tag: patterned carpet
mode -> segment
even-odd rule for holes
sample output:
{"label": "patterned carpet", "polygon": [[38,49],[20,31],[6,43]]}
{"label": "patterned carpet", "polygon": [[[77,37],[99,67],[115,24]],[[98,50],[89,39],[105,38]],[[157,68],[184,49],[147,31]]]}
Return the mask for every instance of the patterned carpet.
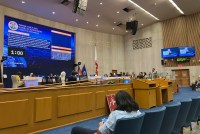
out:
{"label": "patterned carpet", "polygon": [[[71,129],[75,126],[79,126],[92,129],[96,130],[94,129],[97,129],[98,125],[98,124],[102,119],[107,117],[108,116],[104,116],[97,118],[81,122],[71,125],[66,126],[51,130],[40,133],[38,134],[69,134],[71,133]],[[184,88],[181,88],[179,93],[174,95],[174,102],[180,102],[182,100],[183,100],[195,97],[200,96],[200,91],[192,91],[191,88],[187,87],[182,87]],[[184,129],[184,134],[200,134],[200,126],[196,125],[196,123],[193,123],[192,128],[193,126],[193,131],[191,131],[187,128]],[[159,108],[160,107],[155,107],[151,109],[149,110],[151,110]],[[146,111],[147,109],[145,110],[140,110],[142,111]],[[169,102],[172,103],[173,103],[173,102]]]}

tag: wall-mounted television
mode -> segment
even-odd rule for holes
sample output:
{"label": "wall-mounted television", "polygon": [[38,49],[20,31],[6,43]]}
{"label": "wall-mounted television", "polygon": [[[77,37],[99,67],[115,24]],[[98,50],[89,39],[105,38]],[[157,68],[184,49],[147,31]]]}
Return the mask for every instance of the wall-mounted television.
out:
{"label": "wall-mounted television", "polygon": [[163,59],[167,59],[168,57],[168,59],[173,58],[177,58],[179,56],[179,52],[177,47],[173,48],[167,48],[161,49],[161,54]]}
{"label": "wall-mounted television", "polygon": [[195,47],[189,46],[191,47],[187,46],[189,47],[178,47],[179,49],[179,57],[194,57],[195,55]]}

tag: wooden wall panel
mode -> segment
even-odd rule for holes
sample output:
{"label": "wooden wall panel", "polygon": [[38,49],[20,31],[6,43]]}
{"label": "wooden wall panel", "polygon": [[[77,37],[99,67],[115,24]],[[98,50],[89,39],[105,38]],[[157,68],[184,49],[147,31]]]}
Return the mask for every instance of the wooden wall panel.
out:
{"label": "wooden wall panel", "polygon": [[47,120],[52,118],[52,97],[44,97],[42,98],[35,98],[35,122],[37,122]]}
{"label": "wooden wall panel", "polygon": [[199,13],[191,15],[179,17],[174,19],[167,20],[162,22],[163,30],[163,44],[164,48],[176,47],[181,46],[195,46],[196,52],[196,56],[190,58],[190,62],[187,62],[177,63],[175,59],[170,59],[166,60],[166,66],[169,67],[175,67],[179,65],[177,64],[181,64],[184,66],[189,66],[200,65],[199,58],[200,60],[200,13]]}
{"label": "wooden wall panel", "polygon": [[92,102],[93,104],[94,100],[92,100],[92,93],[90,92],[86,93],[74,94],[68,95],[64,95],[58,96],[58,117],[60,117],[74,114],[79,113],[90,111],[92,110]]}
{"label": "wooden wall panel", "polygon": [[195,46],[196,54],[196,56],[191,58],[190,63],[190,65],[194,66],[195,65],[200,65],[200,61],[199,63],[200,57],[200,13],[196,13],[198,14],[194,14],[186,17],[187,19],[186,18],[187,26],[188,44],[192,46]]}
{"label": "wooden wall panel", "polygon": [[18,100],[10,101],[0,102],[0,129],[5,128],[17,126],[28,124],[29,120],[28,113],[29,109],[28,108],[28,99],[23,99],[25,100]]}
{"label": "wooden wall panel", "polygon": [[96,93],[96,109],[106,108],[105,107],[106,103],[106,99],[105,95],[106,97],[106,92],[104,91],[99,91],[97,92]]}

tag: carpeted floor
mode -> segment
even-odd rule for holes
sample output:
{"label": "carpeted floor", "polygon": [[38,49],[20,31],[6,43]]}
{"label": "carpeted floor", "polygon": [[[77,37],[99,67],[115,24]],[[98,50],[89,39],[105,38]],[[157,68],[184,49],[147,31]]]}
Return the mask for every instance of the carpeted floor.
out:
{"label": "carpeted floor", "polygon": [[[98,125],[98,124],[102,119],[107,117],[108,116],[103,116],[101,117],[89,120],[82,122],[81,122],[71,125],[66,126],[59,128],[47,131],[40,133],[38,134],[69,134],[71,133],[71,129],[75,126],[79,126],[92,129],[97,129]],[[182,100],[191,98],[195,97],[200,96],[200,91],[192,91],[191,88],[187,87],[182,87],[184,88],[181,88],[179,93],[174,95],[174,102],[180,102]],[[194,130],[191,132],[186,129],[184,130],[184,134],[200,134],[200,127],[198,126],[194,123],[193,128]],[[150,110],[157,108],[159,107],[155,107]],[[146,111],[145,109],[144,111]]]}

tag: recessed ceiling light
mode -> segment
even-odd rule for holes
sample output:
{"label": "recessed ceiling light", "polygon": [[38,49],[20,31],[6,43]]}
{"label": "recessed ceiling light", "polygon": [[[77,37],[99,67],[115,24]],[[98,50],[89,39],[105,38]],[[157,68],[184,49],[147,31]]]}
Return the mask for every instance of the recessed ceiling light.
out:
{"label": "recessed ceiling light", "polygon": [[140,6],[131,0],[127,0],[130,2],[145,12],[155,19],[158,20],[159,20],[159,19],[150,13]]}
{"label": "recessed ceiling light", "polygon": [[52,14],[54,15],[55,13],[53,10]]}
{"label": "recessed ceiling light", "polygon": [[97,16],[99,19],[100,15],[100,14],[98,14]]}
{"label": "recessed ceiling light", "polygon": [[182,14],[184,14],[184,12],[178,7],[176,3],[175,4],[173,0],[169,0],[174,7]]}
{"label": "recessed ceiling light", "polygon": [[23,4],[27,3],[23,0],[20,2]]}
{"label": "recessed ceiling light", "polygon": [[116,12],[119,14],[119,11]]}
{"label": "recessed ceiling light", "polygon": [[111,28],[114,30],[116,28]]}
{"label": "recessed ceiling light", "polygon": [[78,21],[78,19],[75,20]]}
{"label": "recessed ceiling light", "polygon": [[145,24],[140,24],[143,26]]}
{"label": "recessed ceiling light", "polygon": [[127,29],[126,32],[128,32]]}
{"label": "recessed ceiling light", "polygon": [[100,2],[100,6],[101,5],[104,3]]}
{"label": "recessed ceiling light", "polygon": [[87,21],[86,23],[88,24],[90,22]]}
{"label": "recessed ceiling light", "polygon": [[113,23],[116,24],[116,22]]}
{"label": "recessed ceiling light", "polygon": [[98,25],[97,23],[96,27],[100,26]]}
{"label": "recessed ceiling light", "polygon": [[154,5],[156,6],[157,4],[155,1]]}

